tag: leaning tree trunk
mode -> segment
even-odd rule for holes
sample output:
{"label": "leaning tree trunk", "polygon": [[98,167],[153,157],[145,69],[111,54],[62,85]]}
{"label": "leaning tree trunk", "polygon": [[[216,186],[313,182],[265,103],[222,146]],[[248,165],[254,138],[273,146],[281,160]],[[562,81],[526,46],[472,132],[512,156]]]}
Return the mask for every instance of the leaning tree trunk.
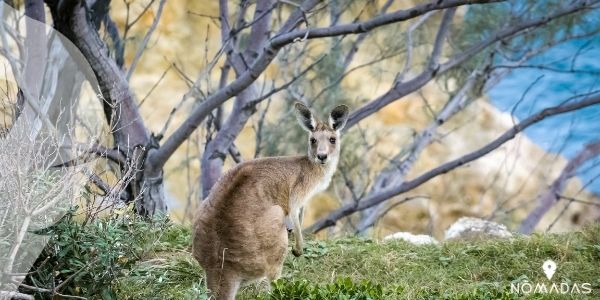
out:
{"label": "leaning tree trunk", "polygon": [[81,52],[90,65],[93,72],[97,78],[102,97],[101,101],[106,119],[112,132],[115,149],[119,150],[127,159],[120,166],[123,178],[119,182],[127,192],[129,201],[135,201],[136,212],[147,217],[159,213],[165,213],[167,208],[164,195],[163,178],[162,168],[154,168],[145,161],[148,153],[158,148],[158,142],[148,131],[139,112],[134,94],[131,90],[124,74],[115,61],[108,56],[108,50],[91,21],[85,1],[71,0],[46,0],[54,21],[54,27],[71,41]]}

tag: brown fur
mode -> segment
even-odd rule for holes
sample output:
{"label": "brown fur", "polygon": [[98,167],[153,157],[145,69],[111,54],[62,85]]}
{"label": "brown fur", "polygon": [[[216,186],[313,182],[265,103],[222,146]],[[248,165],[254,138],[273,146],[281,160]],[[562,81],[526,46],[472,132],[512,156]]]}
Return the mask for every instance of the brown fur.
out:
{"label": "brown fur", "polygon": [[[315,193],[326,188],[336,167],[339,154],[339,131],[343,125],[335,130],[329,125],[318,122],[308,112],[310,119],[302,119],[301,124],[310,132],[308,156],[276,157],[258,159],[241,163],[222,176],[212,189],[208,197],[200,204],[194,224],[193,255],[206,272],[207,287],[217,299],[234,299],[240,285],[265,278],[274,280],[280,277],[288,242],[285,220],[287,216],[293,220],[296,243],[293,251],[295,255],[302,255],[302,237],[299,218],[299,211],[308,199]],[[347,117],[347,109],[344,105],[342,117],[344,124]],[[324,162],[318,159],[317,154],[329,156]],[[296,110],[308,109],[297,105]],[[334,138],[337,143],[330,143]]]}

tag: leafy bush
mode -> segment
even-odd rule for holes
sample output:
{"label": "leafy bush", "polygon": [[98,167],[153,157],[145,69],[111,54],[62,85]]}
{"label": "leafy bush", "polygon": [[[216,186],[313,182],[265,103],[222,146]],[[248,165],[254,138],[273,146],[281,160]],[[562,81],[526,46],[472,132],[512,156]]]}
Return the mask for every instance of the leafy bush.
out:
{"label": "leafy bush", "polygon": [[[166,219],[159,219],[149,222],[138,219],[130,219],[126,216],[117,218],[110,218],[100,219],[84,224],[74,219],[75,212],[72,210],[56,224],[40,233],[49,236],[49,242],[34,265],[32,273],[26,278],[26,284],[32,286],[63,294],[105,299],[116,299],[116,295],[112,288],[113,281],[118,277],[127,274],[128,270],[149,250],[158,239],[164,229],[170,225]],[[22,287],[23,292],[30,292]]]}

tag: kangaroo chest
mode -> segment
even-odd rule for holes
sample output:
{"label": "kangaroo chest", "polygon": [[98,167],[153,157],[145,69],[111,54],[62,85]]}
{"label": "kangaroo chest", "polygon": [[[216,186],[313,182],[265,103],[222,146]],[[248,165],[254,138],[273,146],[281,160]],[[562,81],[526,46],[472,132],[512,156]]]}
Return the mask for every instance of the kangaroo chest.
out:
{"label": "kangaroo chest", "polygon": [[291,197],[290,201],[292,202],[290,206],[293,208],[299,208],[307,204],[314,195],[327,189],[331,182],[332,177],[335,172],[337,165],[337,161],[333,161],[324,169],[322,174],[316,178],[307,183],[304,191],[298,193],[295,197]]}

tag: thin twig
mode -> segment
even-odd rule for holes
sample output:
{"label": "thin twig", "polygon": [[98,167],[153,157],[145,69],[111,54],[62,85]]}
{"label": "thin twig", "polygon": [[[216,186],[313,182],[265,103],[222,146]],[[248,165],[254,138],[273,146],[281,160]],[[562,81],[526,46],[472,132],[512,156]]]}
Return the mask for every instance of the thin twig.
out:
{"label": "thin twig", "polygon": [[136,67],[138,62],[146,49],[146,48],[153,33],[156,29],[160,20],[166,0],[160,0],[158,9],[155,17],[154,18],[153,22],[148,30],[136,52],[135,56],[126,75],[127,82],[129,81]]}

